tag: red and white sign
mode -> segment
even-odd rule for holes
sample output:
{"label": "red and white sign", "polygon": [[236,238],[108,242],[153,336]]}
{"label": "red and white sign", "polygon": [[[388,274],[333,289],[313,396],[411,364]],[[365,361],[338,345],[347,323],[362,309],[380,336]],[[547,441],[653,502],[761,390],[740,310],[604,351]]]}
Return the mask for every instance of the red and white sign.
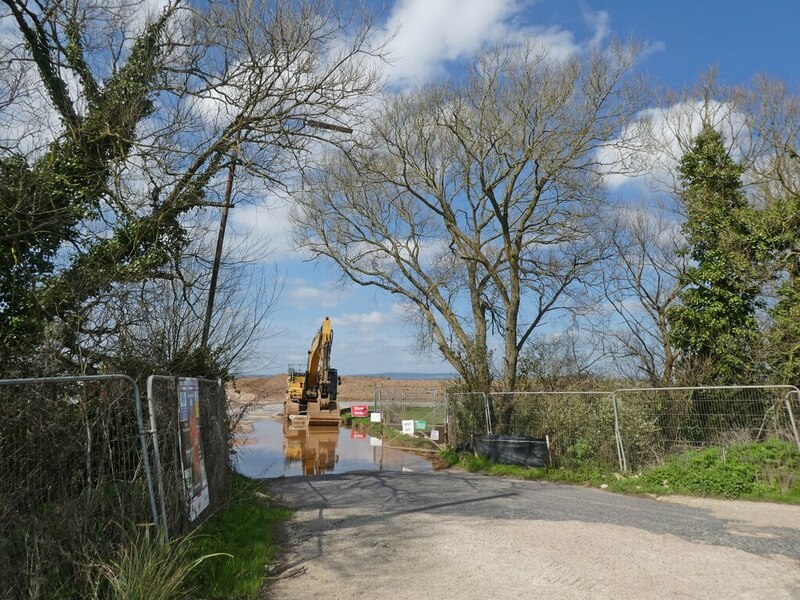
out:
{"label": "red and white sign", "polygon": [[353,430],[351,430],[350,434],[350,438],[353,439],[366,439],[368,438],[368,434],[361,432]]}
{"label": "red and white sign", "polygon": [[368,417],[368,405],[353,405],[351,408],[351,413],[353,417],[359,418]]}

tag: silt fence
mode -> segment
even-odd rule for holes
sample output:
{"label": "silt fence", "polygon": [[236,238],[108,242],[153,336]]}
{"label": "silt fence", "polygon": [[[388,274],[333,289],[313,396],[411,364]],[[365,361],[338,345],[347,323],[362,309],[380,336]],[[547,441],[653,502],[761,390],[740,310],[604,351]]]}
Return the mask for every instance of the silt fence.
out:
{"label": "silt fence", "polygon": [[548,440],[553,465],[575,467],[589,460],[597,464],[615,465],[619,464],[619,452],[615,430],[615,408],[612,394],[605,392],[540,392],[492,393],[488,395],[488,412],[491,432],[495,434],[522,435]]}

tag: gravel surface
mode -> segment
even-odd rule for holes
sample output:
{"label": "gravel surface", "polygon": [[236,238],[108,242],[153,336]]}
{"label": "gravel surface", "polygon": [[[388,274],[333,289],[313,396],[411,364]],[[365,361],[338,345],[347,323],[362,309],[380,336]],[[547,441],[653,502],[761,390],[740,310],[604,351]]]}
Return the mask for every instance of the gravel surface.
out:
{"label": "gravel surface", "polygon": [[300,477],[264,481],[271,492],[298,512],[288,526],[283,560],[273,571],[268,597],[274,599],[348,599],[358,597],[381,599],[457,598],[462,599],[528,598],[544,593],[553,598],[800,598],[800,506],[669,497],[658,499],[629,497],[582,487],[494,478],[454,470],[426,474],[387,472],[350,473],[310,478]]}

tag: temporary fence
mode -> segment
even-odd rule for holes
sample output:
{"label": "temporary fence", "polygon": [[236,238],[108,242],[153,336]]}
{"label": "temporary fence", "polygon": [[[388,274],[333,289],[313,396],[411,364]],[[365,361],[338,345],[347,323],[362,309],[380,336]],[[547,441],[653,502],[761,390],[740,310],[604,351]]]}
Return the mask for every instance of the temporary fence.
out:
{"label": "temporary fence", "polygon": [[[185,490],[178,449],[178,378],[154,376],[148,380],[148,404],[144,404],[136,381],[125,375],[0,379],[0,518],[0,574],[10,597],[28,597],[54,570],[71,568],[70,560],[92,546],[98,553],[126,539],[130,525],[151,524],[165,536],[182,532],[191,526],[188,516]],[[221,382],[200,379],[198,385],[200,428],[211,507],[223,497],[229,456],[227,403]]]}
{"label": "temporary fence", "polygon": [[[179,398],[181,378],[173,376],[151,375],[147,381],[147,398],[151,429],[157,433],[153,441],[155,472],[159,501],[159,524],[166,536],[183,533],[203,520],[192,521],[186,507],[186,497],[184,475],[179,453]],[[230,435],[230,425],[224,386],[222,380],[196,379],[198,387],[199,417],[202,453],[208,487],[209,509],[205,514],[213,513],[214,506],[223,499],[231,458]]]}
{"label": "temporary fence", "polygon": [[735,443],[756,442],[771,438],[793,441],[800,448],[790,399],[799,392],[792,386],[720,386],[708,387],[633,389],[617,390],[614,394],[619,414],[618,430],[622,452],[623,468],[636,469],[649,464],[662,462],[667,456],[677,454],[687,449],[711,446],[727,447]]}
{"label": "temporary fence", "polygon": [[549,440],[551,458],[555,463],[566,466],[574,466],[588,460],[601,463],[614,464],[620,460],[615,432],[615,414],[612,394],[604,392],[575,392],[538,392],[492,393],[488,395],[487,410],[491,432],[515,435],[525,435]]}
{"label": "temporary fence", "polygon": [[[401,434],[405,438],[401,444],[405,447],[411,446],[423,450],[436,450],[447,444],[447,407],[444,393],[436,388],[421,392],[418,388],[408,388],[396,387],[375,389],[375,408],[381,415],[383,444],[390,447]],[[415,438],[413,444],[409,444],[410,438]]]}
{"label": "temporary fence", "polygon": [[446,398],[446,404],[447,408],[449,441],[451,445],[458,446],[469,442],[472,436],[491,433],[492,429],[488,411],[489,406],[486,393],[481,392],[466,392],[462,393],[447,393]]}
{"label": "temporary fence", "polygon": [[124,536],[124,529],[112,524],[156,522],[157,511],[148,451],[148,438],[139,388],[134,380],[124,375],[79,376],[0,380],[0,505],[0,575],[9,594],[30,595],[32,585],[38,586],[71,555],[77,556],[87,547],[100,548],[102,542],[113,543]]}
{"label": "temporary fence", "polygon": [[448,395],[450,443],[454,445],[468,441],[472,435],[489,433],[534,436],[549,439],[554,463],[564,465],[576,465],[586,461],[615,464],[623,471],[661,463],[668,457],[688,449],[710,446],[726,447],[735,443],[754,442],[775,438],[791,441],[800,449],[797,420],[800,409],[800,392],[795,386],[708,386],[710,387],[620,389],[612,392],[577,391],[573,392],[532,392]]}

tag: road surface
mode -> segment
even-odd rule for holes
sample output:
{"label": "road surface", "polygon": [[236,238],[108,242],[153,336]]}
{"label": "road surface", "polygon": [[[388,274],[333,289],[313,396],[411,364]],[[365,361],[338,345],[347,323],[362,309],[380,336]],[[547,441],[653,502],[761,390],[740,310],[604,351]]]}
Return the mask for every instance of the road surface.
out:
{"label": "road surface", "polygon": [[297,511],[287,530],[283,560],[273,571],[267,597],[274,599],[406,599],[601,598],[729,598],[800,599],[800,506],[671,497],[661,499],[630,497],[588,488],[489,477],[452,470],[429,473],[374,472],[264,480],[270,492]]}

